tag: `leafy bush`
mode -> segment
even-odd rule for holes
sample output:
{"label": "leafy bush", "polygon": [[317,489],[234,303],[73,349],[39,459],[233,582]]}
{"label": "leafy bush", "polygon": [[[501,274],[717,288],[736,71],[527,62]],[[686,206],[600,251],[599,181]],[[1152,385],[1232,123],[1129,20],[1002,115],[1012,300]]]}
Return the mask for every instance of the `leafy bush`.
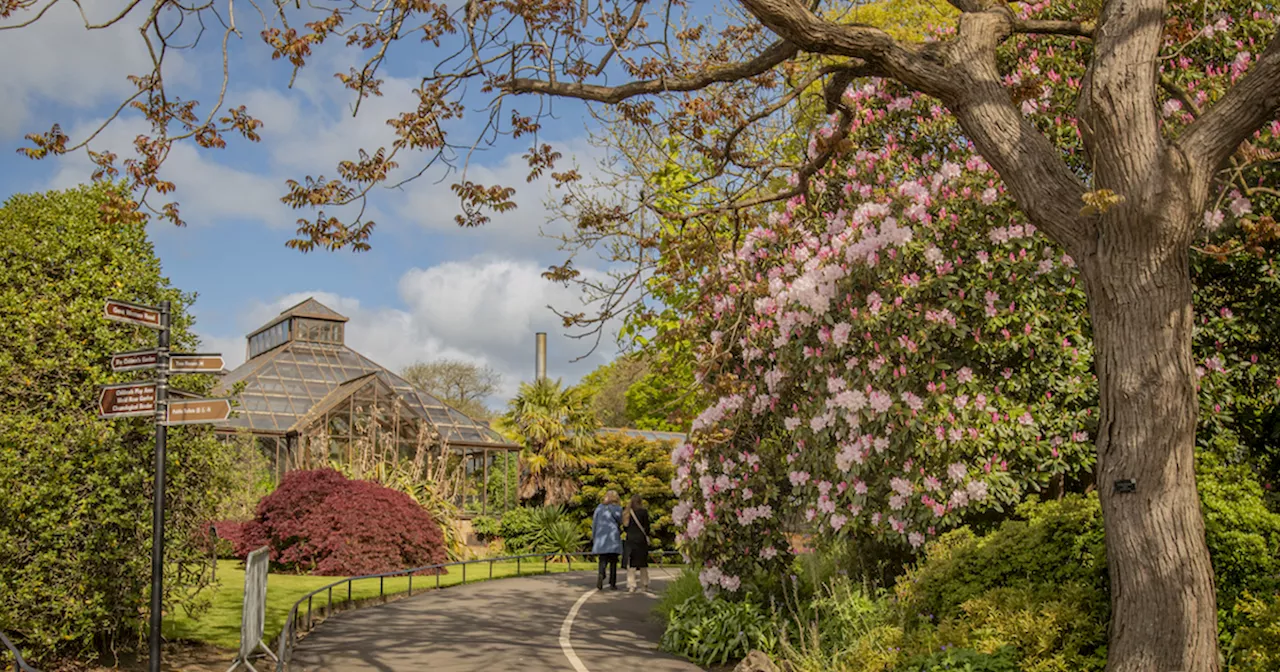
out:
{"label": "leafy bush", "polygon": [[1272,672],[1280,669],[1280,594],[1273,595],[1271,601],[1264,601],[1244,592],[1236,603],[1236,610],[1243,624],[1229,650],[1231,654],[1231,672]]}
{"label": "leafy bush", "polygon": [[537,553],[550,553],[561,554],[581,551],[584,544],[584,532],[578,521],[569,516],[561,506],[546,506],[542,507],[522,507],[510,510],[504,514],[498,526],[498,531],[503,540],[505,552],[513,555]]}
{"label": "leafy bush", "polygon": [[734,602],[719,599],[707,600],[701,597],[693,597],[675,607],[661,640],[661,647],[666,651],[684,656],[702,666],[725,663],[743,658],[752,648],[770,652],[777,647],[777,639],[771,615],[761,606],[749,600]]}
{"label": "leafy bush", "polygon": [[896,594],[922,618],[929,616],[939,619],[961,616],[963,604],[996,588],[1023,588],[1051,600],[1066,586],[1075,586],[1093,590],[1092,600],[1106,607],[1105,576],[1106,564],[1100,506],[1096,498],[1072,495],[1061,500],[1042,503],[1032,500],[1016,508],[1018,519],[1006,521],[993,533],[979,538],[965,527],[945,534],[930,546],[924,560],[899,581]]}
{"label": "leafy bush", "polygon": [[[154,429],[151,418],[98,419],[93,409],[100,385],[134,380],[138,374],[114,374],[109,367],[111,353],[156,346],[154,331],[109,323],[101,317],[105,298],[114,297],[155,305],[164,300],[172,301],[172,347],[178,352],[198,349],[188,310],[194,298],[168,285],[147,235],[145,220],[121,200],[128,193],[108,183],[10,198],[0,208],[0,333],[0,493],[0,628],[41,668],[50,669],[58,658],[88,657],[103,651],[126,652],[144,643],[150,598]],[[164,610],[196,609],[207,601],[209,546],[202,536],[226,487],[229,470],[223,449],[207,426],[170,428],[168,447]],[[204,395],[212,386],[212,377],[187,375],[174,380],[182,388]],[[124,221],[105,223],[101,211],[114,208]]]}
{"label": "leafy bush", "polygon": [[1004,646],[1015,646],[1020,656],[1020,669],[1032,672],[1100,670],[1104,663],[1109,606],[1105,574],[1106,563],[1100,507],[1096,498],[1072,495],[1061,500],[1042,503],[1032,500],[1018,507],[1015,513],[1024,520],[1007,520],[995,531],[980,538],[964,527],[948,533],[930,546],[923,561],[898,581],[897,592],[909,645],[917,649],[931,641],[990,650]]}
{"label": "leafy bush", "polygon": [[532,507],[521,507],[504,512],[499,524],[499,533],[503,540],[504,548],[508,554],[522,554],[535,552],[539,530],[535,516],[536,509]]}
{"label": "leafy bush", "polygon": [[288,472],[276,491],[260,502],[256,519],[245,524],[238,554],[243,558],[255,547],[270,545],[272,563],[281,570],[340,576],[370,574],[445,562],[446,557],[442,531],[434,519],[408,495],[373,482],[348,480],[333,469]]}
{"label": "leafy bush", "polygon": [[915,659],[900,668],[898,672],[935,672],[952,671],[975,672],[1024,672],[1018,666],[1016,652],[1012,647],[1004,647],[991,654],[984,653],[970,649],[955,649],[951,648]]}
{"label": "leafy bush", "polygon": [[578,524],[568,519],[561,519],[546,527],[542,543],[539,548],[539,552],[554,553],[560,555],[575,553],[582,551],[585,545],[586,536]]}
{"label": "leafy bush", "polygon": [[662,592],[655,608],[655,612],[665,622],[670,622],[672,613],[675,608],[691,598],[703,596],[703,589],[699,581],[697,571],[686,567],[674,580],[670,581]]}
{"label": "leafy bush", "polygon": [[1197,457],[1197,484],[1202,504],[1206,529],[1206,538],[1215,575],[1221,644],[1225,649],[1243,622],[1243,615],[1234,608],[1242,594],[1267,595],[1280,590],[1280,515],[1269,511],[1264,500],[1264,491],[1250,468],[1243,465],[1226,465],[1214,451],[1201,451]]}
{"label": "leafy bush", "polygon": [[483,542],[487,542],[500,536],[500,523],[497,519],[486,516],[477,516],[471,520],[472,530],[476,537]]}
{"label": "leafy bush", "polygon": [[781,655],[794,672],[825,672],[833,669],[850,670],[855,669],[861,672],[887,672],[897,664],[904,634],[891,604],[887,600],[869,598],[845,576],[838,576],[819,588],[819,592],[810,599],[788,594],[786,614],[779,625]]}

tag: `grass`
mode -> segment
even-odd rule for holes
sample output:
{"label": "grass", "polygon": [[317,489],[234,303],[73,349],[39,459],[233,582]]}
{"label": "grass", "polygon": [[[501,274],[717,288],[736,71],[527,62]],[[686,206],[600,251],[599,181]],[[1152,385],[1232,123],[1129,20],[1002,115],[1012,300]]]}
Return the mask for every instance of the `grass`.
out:
{"label": "grass", "polygon": [[[230,649],[238,648],[243,604],[244,573],[240,562],[223,560],[217,567],[218,585],[213,588],[212,606],[193,620],[181,611],[166,616],[164,623],[165,638],[199,642]],[[308,593],[345,578],[341,577],[280,574],[268,574],[264,637],[269,644],[281,630],[293,604]],[[356,600],[379,596],[379,579],[365,579],[352,583],[352,599]],[[467,584],[490,577],[490,563],[483,562],[466,567]],[[406,593],[409,586],[409,577],[385,578],[384,593],[389,594]],[[492,578],[516,576],[517,565],[514,561],[492,563]],[[462,567],[450,567],[447,574],[439,576],[441,588],[462,583]],[[413,580],[414,594],[436,588],[436,576],[415,576]],[[542,574],[542,563],[533,559],[521,563],[520,575]],[[335,587],[333,598],[336,604],[346,599],[346,585]],[[569,571],[567,563],[549,563],[548,573]],[[327,604],[328,595],[326,591],[314,597],[316,608]],[[574,562],[580,568],[589,568],[593,564]]]}

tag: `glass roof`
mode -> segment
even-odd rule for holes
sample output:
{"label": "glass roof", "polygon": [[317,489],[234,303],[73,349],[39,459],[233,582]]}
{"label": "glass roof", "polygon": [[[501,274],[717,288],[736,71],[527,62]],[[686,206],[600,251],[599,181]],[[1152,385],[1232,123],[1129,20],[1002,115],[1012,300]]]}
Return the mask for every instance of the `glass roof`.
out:
{"label": "glass roof", "polygon": [[224,377],[219,392],[226,395],[237,382],[245,381],[237,414],[225,426],[229,429],[247,429],[254,432],[271,433],[301,432],[316,416],[313,409],[321,413],[364,386],[372,377],[396,394],[412,415],[429,422],[446,441],[452,444],[475,444],[499,446],[512,446],[502,436],[482,422],[474,420],[430,395],[415,388],[402,378],[346,346],[293,341],[248,361]]}

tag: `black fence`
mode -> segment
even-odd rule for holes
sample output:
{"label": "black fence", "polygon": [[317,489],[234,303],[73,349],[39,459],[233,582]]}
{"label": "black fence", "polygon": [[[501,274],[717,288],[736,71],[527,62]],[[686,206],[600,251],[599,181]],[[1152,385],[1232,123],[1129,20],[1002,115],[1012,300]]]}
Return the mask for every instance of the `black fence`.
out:
{"label": "black fence", "polygon": [[0,658],[0,671],[8,670],[11,660],[13,667],[13,672],[39,672],[25,661],[15,645],[0,631],[0,643],[5,649],[3,658]]}
{"label": "black fence", "polygon": [[[526,565],[531,575],[550,573],[552,562],[559,566],[561,560],[567,563],[566,571],[573,571],[574,558],[586,559],[596,557],[592,552],[533,554],[453,562],[406,569],[388,573],[345,578],[315,590],[299,599],[293,606],[278,637],[277,672],[285,672],[300,634],[308,633],[315,625],[314,617],[317,610],[326,617],[334,612],[335,608],[343,610],[354,606],[352,582],[379,580],[379,593],[377,597],[360,598],[362,602],[381,603],[391,594],[385,593],[385,579],[408,575],[407,597],[413,595],[415,575],[428,570],[446,570],[452,567],[462,567],[461,581],[458,585],[467,583],[467,566],[488,564],[488,577],[476,576],[481,579],[493,579],[494,564],[516,562],[516,576],[522,576]],[[416,577],[425,584],[424,589],[440,588],[441,573]],[[678,551],[651,551],[650,556],[656,566],[662,566],[664,557],[679,556]],[[594,562],[580,560],[581,568],[586,569],[594,566]],[[334,602],[335,588],[338,593],[338,603]],[[305,618],[300,616],[305,603]],[[542,571],[534,571],[540,563]]]}

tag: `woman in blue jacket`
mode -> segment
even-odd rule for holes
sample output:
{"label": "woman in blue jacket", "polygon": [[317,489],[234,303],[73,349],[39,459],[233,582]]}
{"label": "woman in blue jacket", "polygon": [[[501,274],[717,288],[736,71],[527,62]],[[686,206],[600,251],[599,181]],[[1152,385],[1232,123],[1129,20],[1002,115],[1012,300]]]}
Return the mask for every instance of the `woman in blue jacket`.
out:
{"label": "woman in blue jacket", "polygon": [[609,584],[611,590],[617,590],[617,563],[622,550],[621,531],[620,527],[622,512],[619,495],[616,491],[611,490],[606,493],[602,502],[594,511],[592,525],[592,552],[598,556],[598,568],[597,589],[602,591],[605,576],[606,564],[609,569]]}

